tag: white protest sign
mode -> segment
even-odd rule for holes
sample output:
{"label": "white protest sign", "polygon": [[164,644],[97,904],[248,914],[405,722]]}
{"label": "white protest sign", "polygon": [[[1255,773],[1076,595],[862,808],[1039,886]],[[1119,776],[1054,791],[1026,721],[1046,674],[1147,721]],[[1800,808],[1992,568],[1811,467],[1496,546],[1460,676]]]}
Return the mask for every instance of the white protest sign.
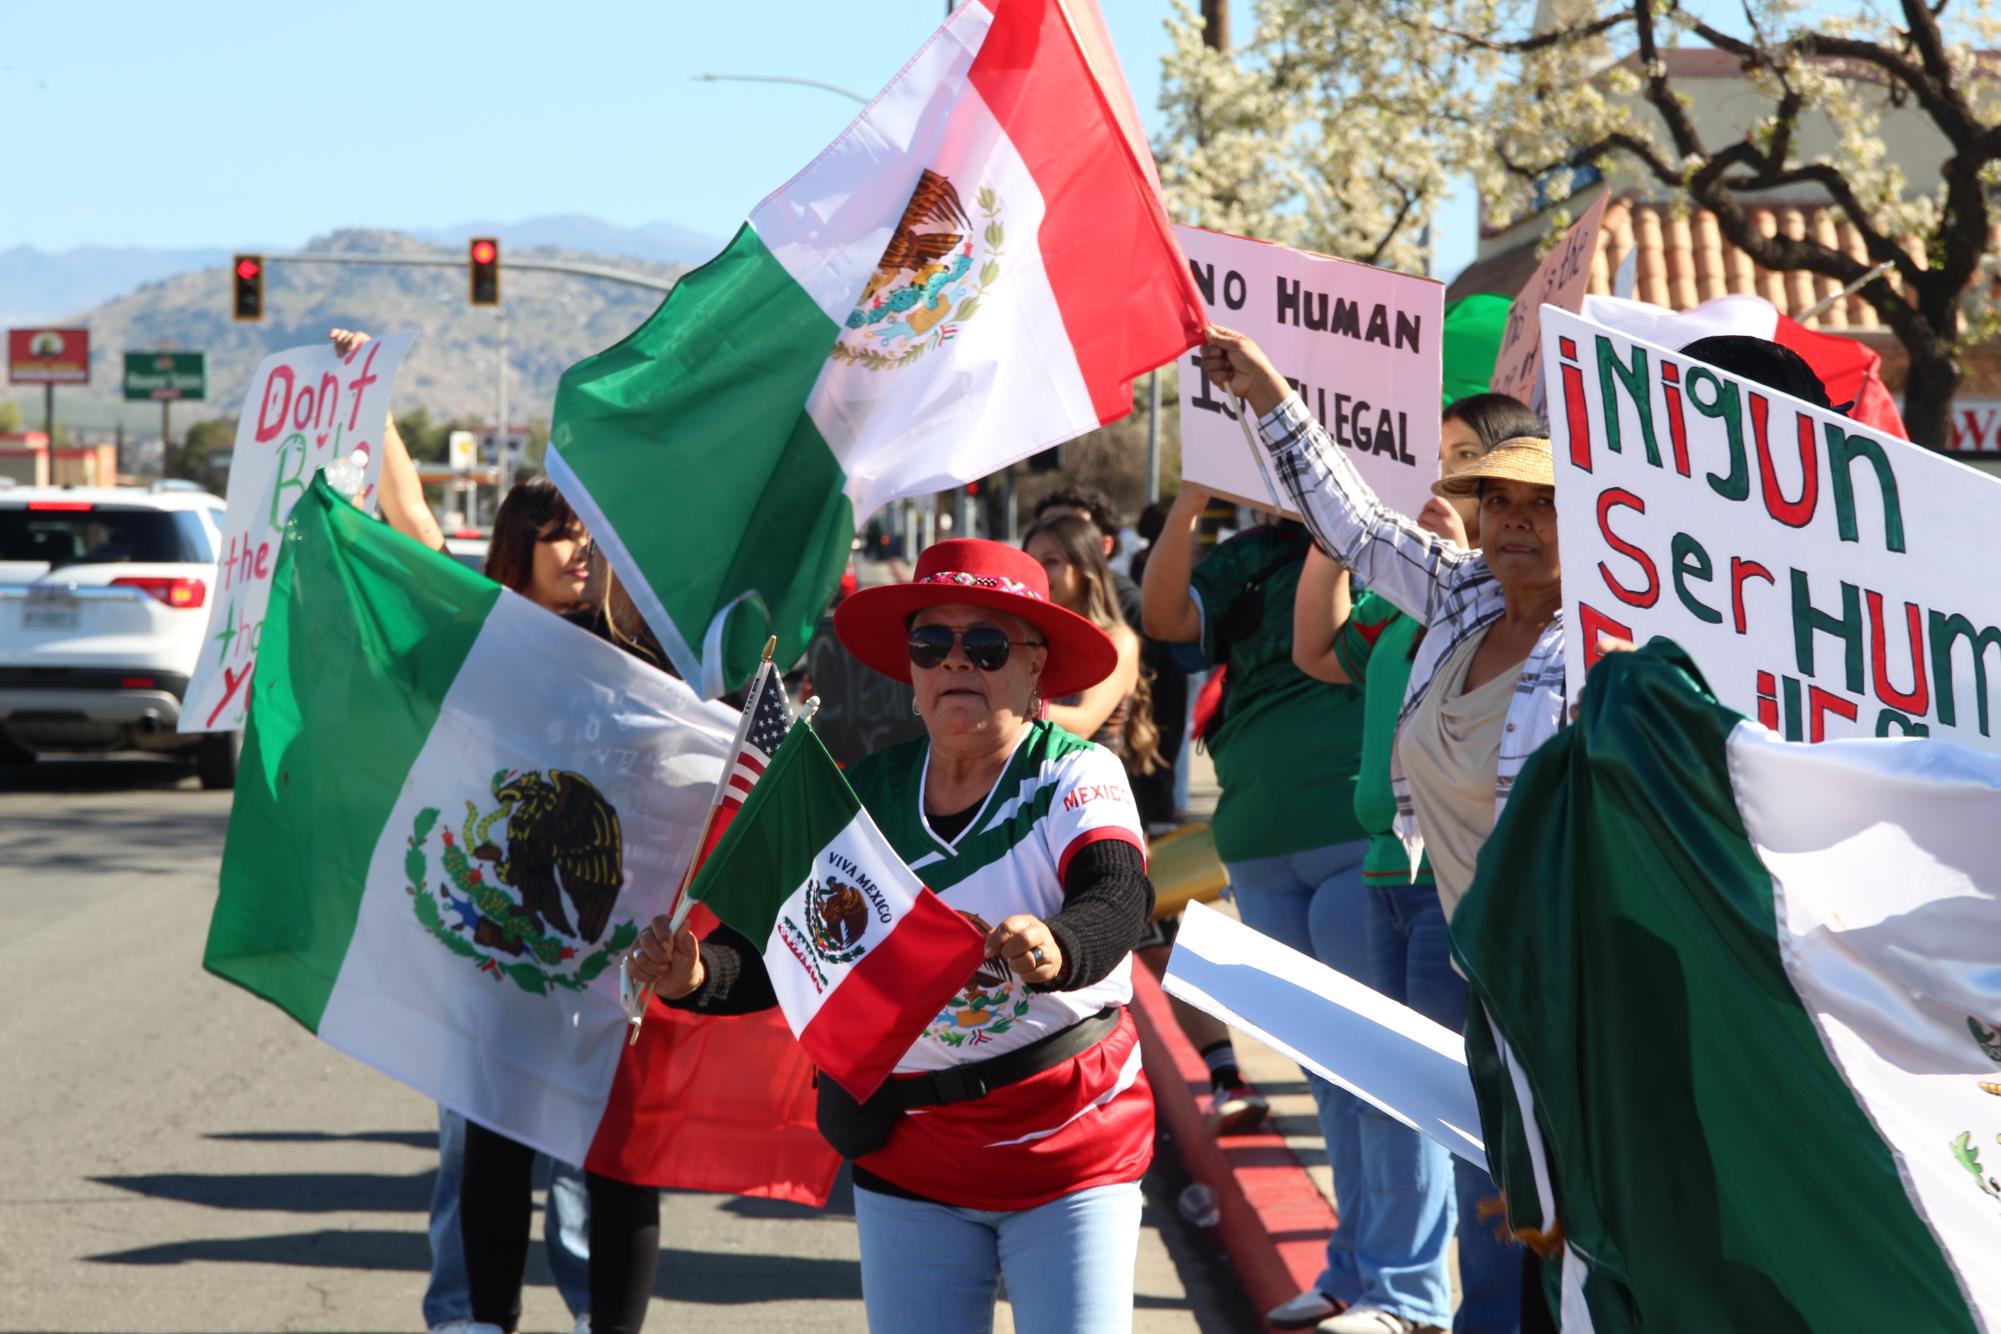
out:
{"label": "white protest sign", "polygon": [[[1177,235],[1215,322],[1253,337],[1388,507],[1413,516],[1422,508],[1438,475],[1438,427],[1442,398],[1443,285],[1433,280],[1221,233],[1177,226]],[[1228,396],[1208,384],[1191,352],[1180,373],[1182,474],[1186,480],[1243,503],[1269,509],[1274,500],[1247,445]],[[1295,513],[1281,487],[1278,498],[1287,513]]]}
{"label": "white protest sign", "polygon": [[1549,306],[1542,317],[1562,563],[1569,689],[1575,698],[1602,632],[1639,642],[1666,635],[1687,649],[1721,702],[1793,740],[1912,734],[1938,736],[1988,751],[2001,750],[2001,585],[1990,578],[2001,482],[1934,452]]}
{"label": "white protest sign", "polygon": [[1545,257],[1511,306],[1489,390],[1508,395],[1542,412],[1541,340],[1538,311],[1547,304],[1572,312],[1578,311],[1589,287],[1590,268],[1610,193],[1606,190]]}
{"label": "white protest sign", "polygon": [[229,730],[243,726],[279,541],[293,504],[321,467],[358,456],[365,461],[356,500],[372,510],[381,468],[381,438],[396,373],[416,334],[404,332],[366,342],[344,359],[325,343],[278,352],[264,359],[253,376],[239,420],[228,485],[221,560],[204,643],[183,704],[179,728],[183,733]]}
{"label": "white protest sign", "polygon": [[1187,906],[1162,985],[1169,994],[1236,1027],[1484,1169],[1486,1165],[1477,1107],[1460,1035],[1316,961],[1198,902]]}

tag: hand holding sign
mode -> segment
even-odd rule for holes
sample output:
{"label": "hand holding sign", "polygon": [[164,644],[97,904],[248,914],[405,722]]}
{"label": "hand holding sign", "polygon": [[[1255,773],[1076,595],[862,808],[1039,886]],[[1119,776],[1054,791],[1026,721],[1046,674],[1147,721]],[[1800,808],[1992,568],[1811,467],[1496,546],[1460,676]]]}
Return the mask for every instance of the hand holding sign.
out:
{"label": "hand holding sign", "polygon": [[202,652],[190,681],[178,728],[184,732],[229,730],[243,726],[279,541],[292,506],[321,467],[362,456],[354,486],[356,504],[373,509],[382,460],[381,438],[396,372],[416,335],[408,331],[342,350],[325,344],[287,350],[267,357],[254,374],[239,421],[229,482],[217,590]]}
{"label": "hand holding sign", "polygon": [[[1184,227],[1176,230],[1204,298],[1228,325],[1214,330],[1208,347],[1184,361],[1180,380],[1183,477],[1221,495],[1259,507],[1273,503],[1256,459],[1248,450],[1230,393],[1240,394],[1250,411],[1263,415],[1296,390],[1387,506],[1411,514],[1423,505],[1437,471],[1435,451],[1442,379],[1443,286],[1434,281],[1244,238]],[[1221,358],[1231,359],[1232,371],[1221,379]]]}

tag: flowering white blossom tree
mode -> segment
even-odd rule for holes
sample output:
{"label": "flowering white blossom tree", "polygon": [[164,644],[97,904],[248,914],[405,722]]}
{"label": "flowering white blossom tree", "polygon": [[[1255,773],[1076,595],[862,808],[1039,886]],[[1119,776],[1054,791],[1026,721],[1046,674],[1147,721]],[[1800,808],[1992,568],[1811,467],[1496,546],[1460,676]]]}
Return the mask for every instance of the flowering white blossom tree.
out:
{"label": "flowering white blossom tree", "polygon": [[[1732,23],[1715,22],[1676,0],[1573,0],[1553,6],[1562,21],[1537,32],[1525,0],[1258,0],[1255,37],[1232,56],[1204,49],[1187,10],[1178,16],[1162,94],[1169,122],[1158,150],[1170,201],[1188,220],[1400,267],[1416,267],[1423,233],[1452,173],[1471,171],[1489,217],[1523,216],[1535,191],[1562,198],[1569,172],[1590,166],[1714,213],[1722,238],[1771,271],[1803,271],[1853,284],[1909,354],[1905,418],[1914,440],[1940,447],[1950,439],[1949,403],[1963,376],[1960,348],[2001,331],[1991,294],[1996,270],[1989,246],[2001,177],[2001,53],[1982,53],[2001,33],[1989,1],[1907,0],[1848,19],[1816,15],[1797,0],[1746,0]],[[1688,93],[1671,78],[1666,53],[1681,45],[1707,45],[1734,59],[1768,107],[1752,124],[1705,137]],[[1752,214],[1762,196],[1814,189],[1856,228],[1866,261],[1807,237],[1765,234]],[[1890,115],[1922,118],[1935,132],[1937,161],[1889,160],[1882,130]],[[1831,130],[1834,151],[1808,151],[1809,130]]]}

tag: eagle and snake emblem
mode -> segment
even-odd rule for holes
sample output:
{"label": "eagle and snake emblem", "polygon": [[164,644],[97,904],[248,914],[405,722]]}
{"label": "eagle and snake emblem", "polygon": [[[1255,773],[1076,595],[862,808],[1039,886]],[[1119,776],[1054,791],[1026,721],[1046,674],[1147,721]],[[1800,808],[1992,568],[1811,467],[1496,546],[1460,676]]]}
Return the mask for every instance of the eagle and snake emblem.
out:
{"label": "eagle and snake emblem", "polygon": [[878,263],[831,354],[833,358],[874,371],[899,369],[948,341],[977,314],[989,288],[999,278],[1006,236],[998,194],[984,185],[974,195],[975,221],[950,178],[926,168],[922,173]]}
{"label": "eagle and snake emblem", "polygon": [[[428,844],[442,812],[428,807],[418,811],[405,854],[406,889],[425,928],[452,952],[477,961],[479,969],[497,979],[510,978],[529,992],[548,995],[553,987],[580,991],[637,939],[637,924],[611,922],[624,881],[621,826],[616,808],[584,776],[565,770],[498,772],[489,787],[497,807],[484,813],[469,799],[461,826],[441,832],[442,880],[432,886]],[[504,828],[504,843],[495,841],[496,825]]]}

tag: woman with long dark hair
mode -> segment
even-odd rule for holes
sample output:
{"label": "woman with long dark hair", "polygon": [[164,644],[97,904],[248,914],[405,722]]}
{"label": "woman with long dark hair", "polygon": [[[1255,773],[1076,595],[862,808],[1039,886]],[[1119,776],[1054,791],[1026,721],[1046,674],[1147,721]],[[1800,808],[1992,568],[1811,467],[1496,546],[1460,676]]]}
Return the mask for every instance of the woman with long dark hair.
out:
{"label": "woman with long dark hair", "polygon": [[1049,580],[1051,601],[1093,623],[1110,638],[1118,652],[1118,664],[1111,677],[1082,693],[1044,703],[1044,717],[1074,734],[1106,747],[1122,760],[1129,775],[1151,772],[1158,761],[1158,735],[1150,703],[1149,684],[1140,662],[1140,639],[1122,616],[1098,528],[1087,521],[1064,513],[1037,522],[1023,539],[1023,549],[1043,567]]}
{"label": "woman with long dark hair", "polygon": [[[537,1151],[441,1107],[439,1175],[431,1212],[432,1272],[424,1303],[426,1324],[435,1330],[515,1330],[519,1323],[538,1157]],[[545,1234],[552,1273],[580,1328],[615,1334],[640,1328],[650,1296],[658,1252],[658,1192],[545,1159],[550,1202]],[[487,577],[657,667],[665,657],[592,543],[585,525],[555,485],[543,476],[517,482],[498,508],[484,568]],[[444,544],[408,452],[392,420],[386,424],[380,490],[383,519],[406,536],[440,550]],[[344,356],[367,340],[367,334],[335,329],[331,340]]]}

